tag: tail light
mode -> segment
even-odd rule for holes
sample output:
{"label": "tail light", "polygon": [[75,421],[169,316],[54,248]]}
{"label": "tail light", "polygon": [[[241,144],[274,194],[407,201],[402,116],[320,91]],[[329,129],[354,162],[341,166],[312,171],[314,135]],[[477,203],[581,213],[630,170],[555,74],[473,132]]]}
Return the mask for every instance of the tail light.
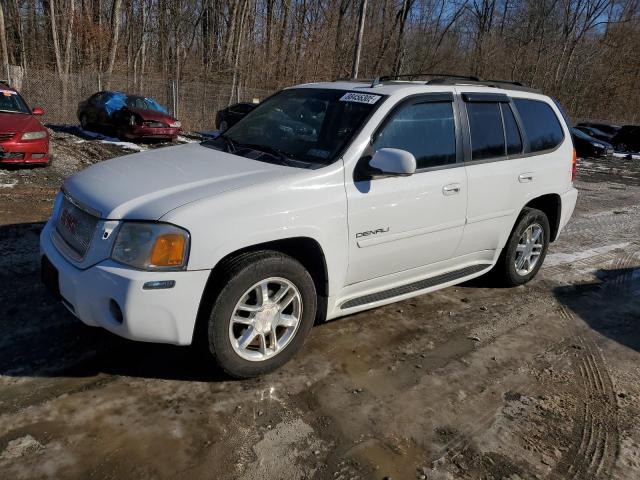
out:
{"label": "tail light", "polygon": [[577,150],[573,149],[572,160],[571,180],[572,184],[576,179],[577,163],[577,158],[576,151]]}

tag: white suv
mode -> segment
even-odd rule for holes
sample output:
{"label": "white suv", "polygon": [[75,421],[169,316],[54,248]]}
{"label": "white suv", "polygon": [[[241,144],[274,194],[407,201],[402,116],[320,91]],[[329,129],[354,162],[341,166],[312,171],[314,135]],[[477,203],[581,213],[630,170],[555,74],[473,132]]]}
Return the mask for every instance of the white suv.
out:
{"label": "white suv", "polygon": [[519,85],[442,77],[425,82],[384,80],[370,83],[345,81],[299,85],[274,94],[221,136],[213,140],[125,156],[97,164],[66,180],[41,236],[43,281],[81,321],[134,340],[188,345],[201,340],[221,368],[234,377],[252,377],[280,367],[298,351],[315,320],[332,319],[460,283],[490,271],[509,286],[528,282],[542,265],[549,243],[555,240],[573,212],[578,193],[573,187],[575,156],[569,129],[558,106],[548,97]]}

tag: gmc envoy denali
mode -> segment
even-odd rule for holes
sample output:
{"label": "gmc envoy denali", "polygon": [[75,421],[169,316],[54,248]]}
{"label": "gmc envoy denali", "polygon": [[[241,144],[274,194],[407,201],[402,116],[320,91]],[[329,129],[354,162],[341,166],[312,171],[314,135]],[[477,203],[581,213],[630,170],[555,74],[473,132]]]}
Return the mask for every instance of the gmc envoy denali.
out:
{"label": "gmc envoy denali", "polygon": [[42,278],[55,295],[82,321],[130,339],[184,345],[199,343],[207,348],[213,361],[229,375],[244,378],[263,374],[284,364],[300,349],[315,320],[328,320],[450,286],[490,272],[505,285],[521,285],[532,279],[540,269],[548,248],[571,217],[576,201],[574,151],[570,131],[559,106],[551,98],[515,83],[443,76],[426,81],[406,81],[388,77],[369,82],[341,81],[300,85],[276,93],[216,139],[130,155],[99,163],[67,179],[56,198],[52,215],[41,234]]}

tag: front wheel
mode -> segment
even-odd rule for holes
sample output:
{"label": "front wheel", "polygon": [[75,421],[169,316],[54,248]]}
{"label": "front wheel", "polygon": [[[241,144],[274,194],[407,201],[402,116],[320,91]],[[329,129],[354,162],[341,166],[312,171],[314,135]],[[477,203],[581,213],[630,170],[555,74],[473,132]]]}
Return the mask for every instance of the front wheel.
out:
{"label": "front wheel", "polygon": [[497,280],[505,286],[517,286],[529,282],[537,273],[541,267],[547,252],[550,240],[550,229],[548,219],[545,213],[537,209],[525,207],[504,248],[494,271]]}
{"label": "front wheel", "polygon": [[243,254],[228,262],[219,278],[219,289],[208,320],[208,347],[217,365],[229,375],[238,378],[248,378],[265,374],[278,368],[288,362],[302,346],[306,337],[314,322],[317,302],[314,283],[309,273],[298,261],[286,255],[272,251],[262,251]]}

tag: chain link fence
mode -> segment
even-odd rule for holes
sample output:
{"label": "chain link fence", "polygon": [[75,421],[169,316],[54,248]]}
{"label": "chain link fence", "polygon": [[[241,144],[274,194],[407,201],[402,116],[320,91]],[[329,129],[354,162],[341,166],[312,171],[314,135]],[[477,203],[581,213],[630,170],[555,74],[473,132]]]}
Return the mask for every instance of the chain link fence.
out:
{"label": "chain link fence", "polygon": [[87,71],[70,74],[66,82],[54,71],[29,69],[26,73],[20,66],[5,65],[0,78],[6,80],[19,91],[31,107],[40,106],[45,112],[43,122],[54,124],[78,124],[77,111],[77,104],[100,90],[112,90],[152,97],[182,122],[184,131],[206,131],[215,129],[215,117],[218,110],[238,101],[250,102],[262,99],[274,92],[267,90],[240,86],[231,97],[231,84],[199,80],[185,80],[181,81],[167,80],[159,76],[146,75],[136,81],[129,75],[113,75],[107,79],[95,71]]}

